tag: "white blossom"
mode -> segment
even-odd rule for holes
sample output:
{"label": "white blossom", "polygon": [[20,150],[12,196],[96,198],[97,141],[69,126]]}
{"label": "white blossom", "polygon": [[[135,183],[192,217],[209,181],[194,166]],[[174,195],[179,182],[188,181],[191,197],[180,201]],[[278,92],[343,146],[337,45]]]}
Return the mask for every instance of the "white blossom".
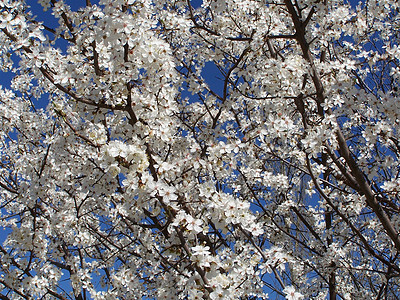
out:
{"label": "white blossom", "polygon": [[372,0],[355,5],[350,1],[285,0],[281,1],[238,0],[166,1],[159,0],[39,1],[39,6],[20,0],[0,0],[0,67],[3,72],[0,90],[0,225],[4,228],[0,250],[0,285],[5,298],[110,299],[265,299],[279,297],[290,299],[325,299],[329,294],[331,298],[356,299],[398,298],[400,236],[400,190],[399,167],[400,148],[399,55],[400,5],[398,1]]}

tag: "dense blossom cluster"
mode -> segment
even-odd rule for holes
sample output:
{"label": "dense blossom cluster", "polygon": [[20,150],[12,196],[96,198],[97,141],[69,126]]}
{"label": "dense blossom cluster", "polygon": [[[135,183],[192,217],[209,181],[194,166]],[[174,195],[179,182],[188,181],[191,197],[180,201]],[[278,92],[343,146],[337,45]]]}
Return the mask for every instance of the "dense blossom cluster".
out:
{"label": "dense blossom cluster", "polygon": [[[279,299],[396,299],[400,297],[400,200],[399,157],[400,103],[399,98],[400,64],[400,1],[370,0],[356,5],[343,0],[175,0],[87,0],[79,8],[74,0],[38,0],[45,12],[35,12],[25,0],[0,0],[0,70],[15,73],[9,86],[0,88],[0,188],[1,226],[7,230],[0,248],[0,299]],[[46,109],[37,107],[48,99]]]}

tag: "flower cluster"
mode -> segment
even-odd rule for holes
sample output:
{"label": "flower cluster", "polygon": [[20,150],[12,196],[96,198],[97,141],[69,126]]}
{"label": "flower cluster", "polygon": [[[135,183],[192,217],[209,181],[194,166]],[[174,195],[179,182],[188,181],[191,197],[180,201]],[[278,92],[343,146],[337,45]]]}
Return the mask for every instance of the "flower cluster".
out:
{"label": "flower cluster", "polygon": [[148,167],[149,163],[145,153],[142,149],[135,145],[131,145],[124,143],[121,141],[115,140],[117,141],[111,141],[106,145],[102,147],[103,159],[102,164],[105,166],[106,170],[115,176],[121,172],[121,168],[126,169],[130,172],[137,172],[142,173]]}
{"label": "flower cluster", "polygon": [[0,86],[0,224],[5,229],[0,248],[0,286],[3,297],[14,299],[50,298],[63,299],[262,299],[275,298],[298,299],[361,299],[399,299],[400,257],[400,142],[399,59],[400,1],[370,0],[355,6],[347,1],[287,0],[268,1],[246,0],[165,1],[161,0],[108,0],[77,2],[65,0],[38,0],[45,12],[39,12],[25,0],[0,0],[0,68],[14,78]]}

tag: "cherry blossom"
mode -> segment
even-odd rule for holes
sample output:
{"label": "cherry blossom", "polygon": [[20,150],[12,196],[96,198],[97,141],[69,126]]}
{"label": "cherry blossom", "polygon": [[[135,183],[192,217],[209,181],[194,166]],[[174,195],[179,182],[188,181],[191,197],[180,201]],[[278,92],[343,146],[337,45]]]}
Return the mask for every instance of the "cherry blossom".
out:
{"label": "cherry blossom", "polygon": [[27,0],[0,0],[0,68],[13,78],[0,86],[0,193],[2,237],[0,248],[0,286],[3,299],[368,299],[395,299],[399,297],[400,207],[399,157],[400,153],[399,54],[400,4],[395,1],[363,1],[356,5],[353,1],[278,0],[274,1],[242,0],[167,1],[155,0],[102,0],[98,1],[38,0],[43,13]]}
{"label": "cherry blossom", "polygon": [[298,300],[303,298],[302,294],[298,293],[293,286],[287,286],[283,291],[286,295],[286,299],[289,300]]}

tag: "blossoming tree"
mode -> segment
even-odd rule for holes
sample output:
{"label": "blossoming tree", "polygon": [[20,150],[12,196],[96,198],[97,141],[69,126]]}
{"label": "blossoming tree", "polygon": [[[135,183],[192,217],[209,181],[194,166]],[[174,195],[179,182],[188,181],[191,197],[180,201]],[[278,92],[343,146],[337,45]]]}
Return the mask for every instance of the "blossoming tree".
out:
{"label": "blossoming tree", "polygon": [[[400,75],[400,2],[384,0],[369,0],[356,6],[343,0],[206,0],[199,4],[189,0],[120,0],[82,1],[80,9],[74,10],[63,0],[40,0],[44,10],[58,20],[57,25],[28,6],[31,1],[0,0],[0,64],[3,71],[15,73],[9,87],[0,90],[0,188],[1,222],[5,236],[0,247],[0,299],[278,299],[398,299],[400,295],[400,181],[399,154],[400,104],[398,90]],[[36,106],[48,100],[46,110]]]}

